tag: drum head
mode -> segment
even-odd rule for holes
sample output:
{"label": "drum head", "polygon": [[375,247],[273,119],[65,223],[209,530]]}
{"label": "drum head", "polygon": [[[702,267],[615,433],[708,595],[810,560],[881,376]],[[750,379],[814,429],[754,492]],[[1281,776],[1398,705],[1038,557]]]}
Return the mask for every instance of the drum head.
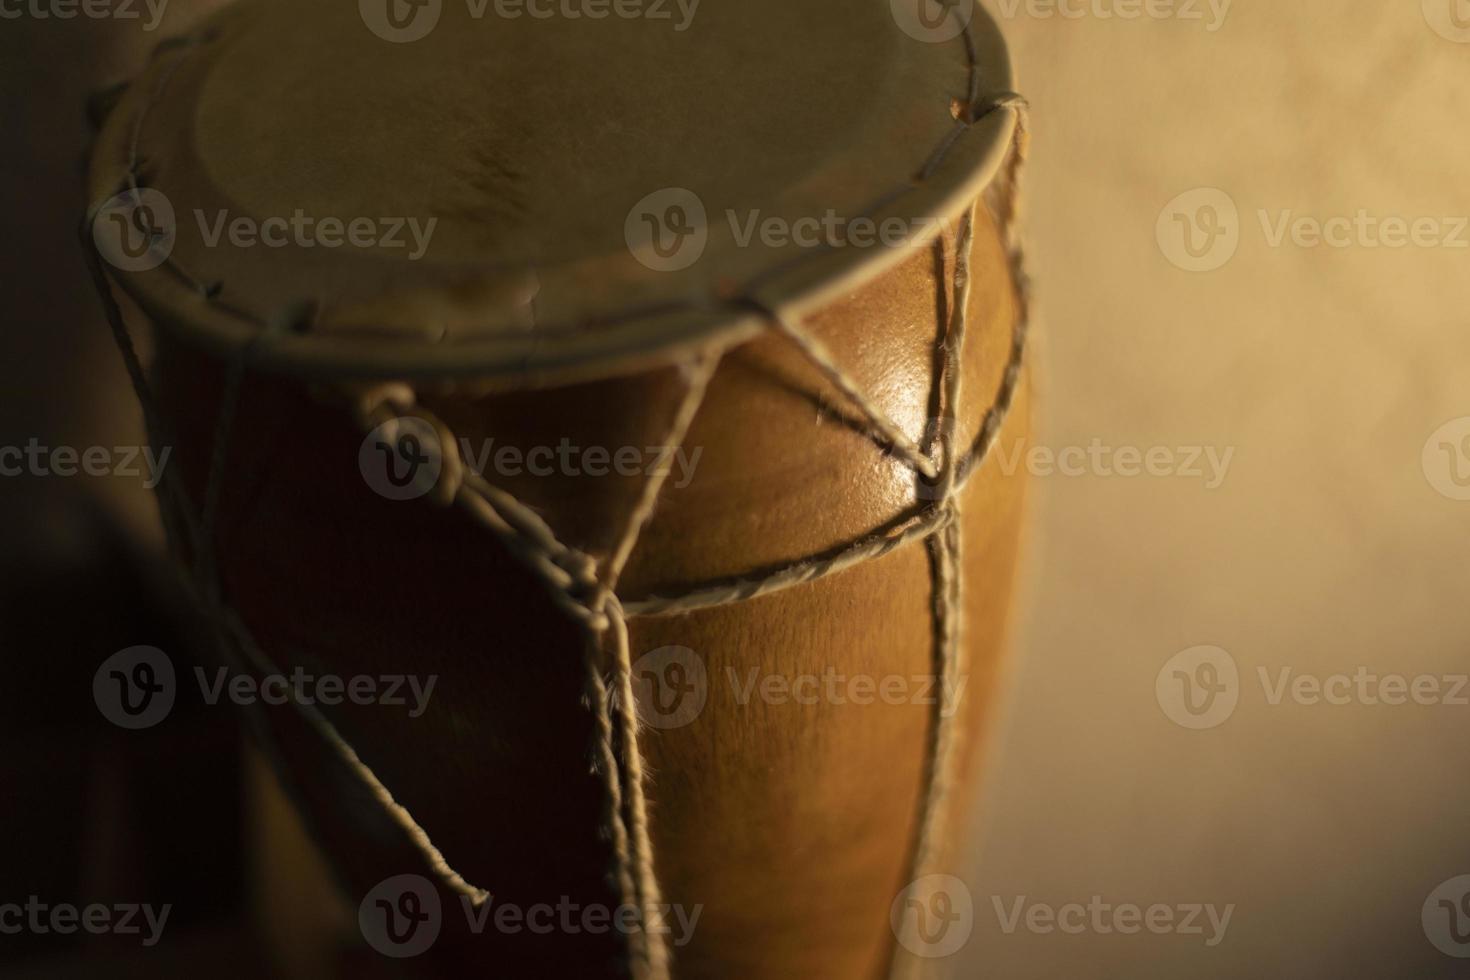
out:
{"label": "drum head", "polygon": [[1009,113],[994,112],[967,126],[957,121],[972,98],[1011,89],[1010,69],[996,27],[979,8],[947,12],[953,26],[920,15],[945,9],[929,0],[363,0],[256,0],[233,8],[188,43],[166,46],[109,119],[94,156],[92,191],[98,202],[136,183],[172,225],[166,257],[153,268],[119,269],[115,277],[160,324],[225,353],[249,343],[256,366],[318,377],[469,375],[532,382],[624,372],[635,362],[663,363],[694,346],[740,340],[761,326],[750,300],[800,314],[891,266],[913,245],[924,244],[992,179],[1012,134]]}

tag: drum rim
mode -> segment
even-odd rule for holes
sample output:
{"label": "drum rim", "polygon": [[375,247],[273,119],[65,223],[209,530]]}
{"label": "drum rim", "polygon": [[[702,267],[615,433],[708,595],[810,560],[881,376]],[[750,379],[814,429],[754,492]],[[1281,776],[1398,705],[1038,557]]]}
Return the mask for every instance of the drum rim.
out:
{"label": "drum rim", "polygon": [[[535,334],[507,334],[437,345],[418,339],[381,339],[278,331],[265,335],[261,322],[212,301],[211,297],[164,266],[140,272],[107,267],[108,278],[156,325],[178,341],[224,359],[246,357],[254,370],[318,381],[380,379],[471,379],[497,387],[522,388],[623,376],[677,362],[703,350],[727,350],[765,331],[772,311],[794,319],[815,312],[860,285],[880,278],[916,249],[932,245],[932,237],[915,239],[898,248],[849,248],[810,253],[784,270],[778,263],[754,292],[729,302],[714,297],[674,308],[634,311],[608,316],[597,329],[563,330],[553,345],[535,342]],[[876,222],[905,213],[934,215],[949,225],[994,182],[1011,146],[1017,121],[1010,112],[991,112],[958,130],[932,173],[868,215]],[[90,189],[94,200],[104,200],[126,189],[126,163],[120,178],[116,162],[128,159],[129,106],[165,66],[156,61],[135,80],[99,132],[89,154]],[[933,46],[950,50],[972,44],[981,97],[1013,90],[1014,80],[1008,45],[994,17],[976,2],[966,31],[952,41]]]}

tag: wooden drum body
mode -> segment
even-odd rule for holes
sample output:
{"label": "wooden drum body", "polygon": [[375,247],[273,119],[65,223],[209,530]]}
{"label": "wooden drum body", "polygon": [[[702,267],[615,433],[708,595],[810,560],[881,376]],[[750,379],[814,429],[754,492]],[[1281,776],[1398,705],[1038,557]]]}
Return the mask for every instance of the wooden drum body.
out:
{"label": "wooden drum body", "polygon": [[[257,712],[276,768],[366,918],[383,883],[408,874],[432,886],[440,912],[430,947],[387,951],[388,976],[872,978],[929,961],[901,940],[906,888],[920,875],[961,875],[964,826],[996,689],[1021,527],[1023,483],[991,450],[1025,437],[1024,298],[1009,237],[1015,199],[969,208],[1000,171],[1019,119],[1002,46],[982,13],[950,45],[913,40],[885,8],[842,17],[884,84],[808,86],[810,108],[785,111],[773,95],[837,70],[804,47],[836,13],[795,13],[772,1],[718,14],[659,77],[547,103],[584,118],[503,130],[494,159],[459,129],[477,99],[446,88],[432,66],[470,57],[458,28],[396,46],[324,3],[245,6],[190,45],[166,50],[111,115],[93,162],[93,199],[154,188],[167,195],[177,222],[168,260],[149,270],[108,269],[110,286],[129,296],[120,325],[156,336],[154,361],[141,382],[156,437],[176,446],[165,513],[226,656],[248,670],[437,678],[422,714],[376,703]],[[258,217],[301,204],[340,214],[447,214],[424,270],[393,257],[200,245],[195,210],[225,207]],[[749,246],[723,224],[731,208],[788,216],[837,211],[933,219],[899,248]],[[606,240],[624,236],[641,196],[704,182],[710,245],[691,268],[652,271]],[[574,188],[578,203],[538,204],[547,191],[519,163],[624,144],[613,134],[649,119],[692,126],[693,153],[671,137],[629,149]],[[364,104],[355,126],[342,123],[344,72],[379,94],[368,60],[414,87],[433,124],[416,131],[406,102]],[[579,24],[525,42],[561,66],[637,62]],[[780,44],[746,97],[766,111],[719,112],[721,60]],[[455,178],[476,207],[430,208],[422,187],[380,194],[392,157],[419,182]],[[637,907],[672,906],[662,941],[594,926],[629,900]],[[495,925],[496,908],[571,907],[577,928]],[[562,263],[520,262],[572,234],[592,243]],[[524,234],[486,241],[474,229],[507,214]],[[869,157],[867,127],[874,112],[893,137]],[[276,72],[246,94],[243,71],[270,63]],[[743,175],[717,165],[740,145],[750,147]],[[378,156],[359,131],[385,117]],[[261,147],[290,149],[275,173]],[[890,169],[891,196],[867,170]],[[330,55],[307,43],[343,37]],[[640,725],[623,724],[631,691]]]}

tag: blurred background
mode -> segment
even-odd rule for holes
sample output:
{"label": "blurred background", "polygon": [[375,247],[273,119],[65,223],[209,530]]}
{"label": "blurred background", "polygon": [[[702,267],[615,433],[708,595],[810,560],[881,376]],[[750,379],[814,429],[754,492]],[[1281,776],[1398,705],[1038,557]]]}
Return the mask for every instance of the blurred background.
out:
{"label": "blurred background", "polygon": [[[1117,451],[1111,470],[1130,470],[1123,448],[1175,450],[1171,476],[1067,475],[1036,466],[1028,592],[1004,742],[995,756],[975,878],[976,928],[961,977],[1465,977],[1470,966],[1431,943],[1420,915],[1435,888],[1470,869],[1467,697],[1454,678],[1470,671],[1469,456],[1470,404],[1470,184],[1465,178],[1470,5],[1456,0],[1236,1],[1221,20],[1206,3],[1154,5],[1175,17],[1104,17],[1144,5],[1076,0],[1076,19],[998,0],[991,5],[1011,41],[1035,128],[1028,225],[1043,311],[1038,443],[1057,452],[1098,442]],[[1236,906],[1223,942],[1196,935],[1003,930],[993,906],[1088,904],[1095,895],[1110,903]],[[1202,680],[1200,645],[1225,650],[1239,677],[1199,717],[1181,709],[1178,670]],[[1184,446],[1234,453],[1224,479],[1188,476]],[[1391,677],[1441,679],[1436,704],[1399,703]],[[1403,231],[1388,219],[1420,223],[1419,243],[1390,248]],[[1310,697],[1314,678],[1341,704]],[[1212,207],[1222,233],[1207,236]]]}
{"label": "blurred background", "polygon": [[[1027,226],[1041,303],[1036,439],[1010,461],[1033,475],[1031,538],[1013,674],[975,837],[973,937],[953,962],[955,977],[1451,977],[1470,971],[1468,873],[1470,673],[1470,303],[1466,91],[1470,78],[1470,4],[1460,0],[1149,0],[986,0],[1010,41],[1034,125]],[[216,712],[182,713],[183,738],[119,740],[91,703],[90,674],[101,652],[195,629],[149,555],[160,535],[141,478],[0,478],[0,622],[9,646],[0,725],[12,749],[0,761],[0,878],[13,893],[176,902],[166,951],[145,957],[125,938],[0,936],[0,973],[31,977],[94,975],[102,956],[113,975],[267,976],[279,969],[251,923],[249,840],[291,819],[247,804],[237,731]],[[129,19],[0,19],[3,235],[0,446],[138,446],[142,422],[87,280],[76,236],[88,95],[135,73],[157,40],[187,29],[211,4],[174,0]],[[320,922],[288,917],[292,928],[351,929],[350,915]]]}

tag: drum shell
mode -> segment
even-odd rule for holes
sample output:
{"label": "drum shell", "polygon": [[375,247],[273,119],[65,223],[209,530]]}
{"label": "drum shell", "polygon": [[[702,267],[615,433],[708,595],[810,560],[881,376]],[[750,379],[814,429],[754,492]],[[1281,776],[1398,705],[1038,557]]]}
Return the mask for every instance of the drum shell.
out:
{"label": "drum shell", "polygon": [[[228,424],[214,542],[225,599],[278,666],[339,674],[438,676],[427,711],[414,719],[397,706],[345,704],[326,713],[462,876],[508,903],[612,904],[601,778],[592,771],[593,719],[583,699],[586,637],[504,547],[461,508],[380,497],[358,466],[364,435],[335,388],[257,373],[247,368]],[[881,558],[771,595],[705,609],[629,620],[632,658],[672,645],[694,651],[708,672],[708,703],[690,724],[642,731],[655,861],[666,902],[703,909],[690,942],[674,947],[677,977],[878,977],[890,955],[889,907],[908,880],[932,730],[934,658],[933,562],[924,542],[913,540]],[[684,445],[702,451],[686,484],[675,468],[617,590],[627,602],[723,576],[768,572],[889,525],[927,502],[907,465],[864,435],[858,415],[785,339],[771,332],[724,355]],[[896,267],[806,320],[836,359],[902,429],[916,436],[930,428],[956,245],[952,227],[938,249],[918,248]],[[1025,384],[990,456],[959,496],[966,688],[958,721],[963,779],[950,800],[950,827],[962,828],[995,691],[1020,539],[1024,475],[999,464],[1026,434]],[[480,391],[472,384],[419,387],[419,399],[472,447],[497,446],[659,447],[683,386],[676,366],[568,388]],[[356,903],[378,880],[425,866],[311,731],[285,707],[264,710],[283,773]],[[1017,309],[1000,236],[982,207],[977,213],[957,444],[968,447],[1001,388]],[[173,421],[174,462],[193,501],[203,500],[230,366],[160,330],[153,379],[162,414]],[[444,938],[416,965],[433,977],[474,964],[498,963],[508,976],[609,975],[619,944],[607,935],[466,934],[456,900],[447,893]],[[486,477],[539,511],[564,542],[605,557],[647,477],[488,473]],[[859,677],[906,679],[908,700],[865,704],[745,694],[755,678]],[[959,872],[963,836],[953,835],[949,863]]]}

